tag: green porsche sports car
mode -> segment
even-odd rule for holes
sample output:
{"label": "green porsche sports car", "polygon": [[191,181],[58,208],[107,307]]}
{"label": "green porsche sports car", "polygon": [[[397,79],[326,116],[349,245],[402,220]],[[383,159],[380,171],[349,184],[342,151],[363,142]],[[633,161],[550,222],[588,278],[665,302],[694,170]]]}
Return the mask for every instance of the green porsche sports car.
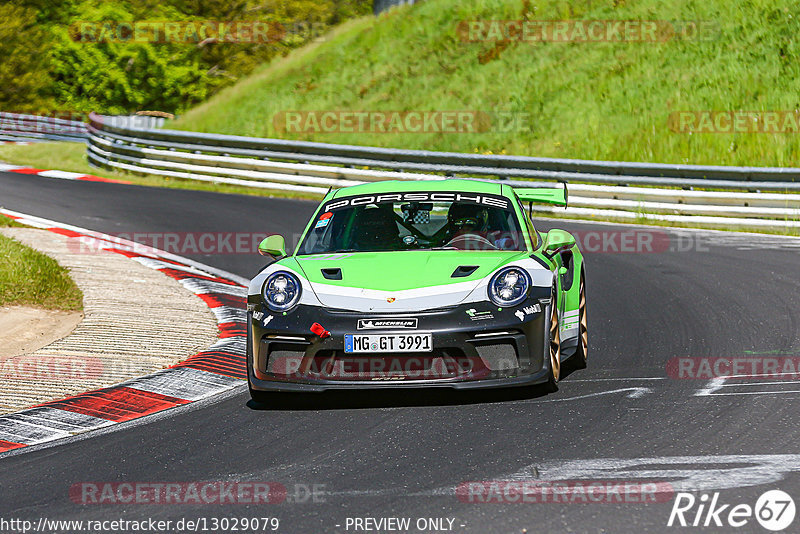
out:
{"label": "green porsche sports car", "polygon": [[269,391],[319,391],[342,388],[415,387],[484,388],[544,384],[554,392],[563,360],[570,359],[583,368],[588,350],[584,261],[573,236],[562,230],[538,231],[525,212],[526,202],[567,206],[567,192],[565,188],[513,188],[500,182],[454,179],[423,181],[390,181],[353,186],[328,192],[293,250],[287,253],[283,236],[271,235],[260,244],[259,251],[274,258],[248,285],[248,377],[252,397],[257,401]]}

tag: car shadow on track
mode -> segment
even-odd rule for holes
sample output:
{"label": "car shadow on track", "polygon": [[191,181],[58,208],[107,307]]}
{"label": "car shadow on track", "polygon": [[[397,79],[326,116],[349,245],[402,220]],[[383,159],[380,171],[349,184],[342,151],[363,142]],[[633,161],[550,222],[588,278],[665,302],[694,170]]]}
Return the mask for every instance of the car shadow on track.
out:
{"label": "car shadow on track", "polygon": [[[247,407],[253,410],[262,411],[361,409],[402,407],[451,406],[531,400],[540,398],[549,394],[545,386],[532,386],[468,391],[439,388],[368,390],[350,390],[330,391],[322,393],[277,393],[266,395],[265,402],[247,401]],[[550,395],[558,396],[557,392]]]}
{"label": "car shadow on track", "polygon": [[291,410],[324,410],[435,406],[451,406],[526,400],[541,397],[548,393],[542,388],[517,388],[490,390],[458,391],[435,388],[376,390],[356,390],[330,391],[322,393],[283,393],[269,395],[265,402],[248,401],[247,406],[254,410],[278,411]]}

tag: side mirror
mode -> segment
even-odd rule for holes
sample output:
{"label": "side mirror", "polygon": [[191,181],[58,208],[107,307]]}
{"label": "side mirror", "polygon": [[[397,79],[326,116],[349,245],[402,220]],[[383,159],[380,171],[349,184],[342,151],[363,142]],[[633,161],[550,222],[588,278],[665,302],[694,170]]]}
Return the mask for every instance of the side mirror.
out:
{"label": "side mirror", "polygon": [[544,244],[544,252],[551,255],[556,253],[561,249],[570,248],[575,245],[576,242],[574,236],[564,230],[556,229],[548,231]]}
{"label": "side mirror", "polygon": [[269,255],[278,258],[286,256],[285,243],[284,236],[277,234],[271,235],[266,238],[259,244],[258,249],[260,255],[265,256]]}

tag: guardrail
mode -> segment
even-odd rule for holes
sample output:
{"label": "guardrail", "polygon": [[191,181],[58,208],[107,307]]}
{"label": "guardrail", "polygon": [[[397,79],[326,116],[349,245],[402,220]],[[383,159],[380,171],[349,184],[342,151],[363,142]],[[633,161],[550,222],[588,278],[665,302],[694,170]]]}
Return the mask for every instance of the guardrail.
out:
{"label": "guardrail", "polygon": [[414,4],[416,0],[373,0],[373,14],[377,15],[386,10],[392,7],[403,5],[409,5]]}
{"label": "guardrail", "polygon": [[[445,176],[491,177],[518,186],[538,180],[570,181],[570,213],[575,215],[694,222],[712,226],[783,227],[800,227],[800,195],[786,194],[791,191],[800,192],[800,168],[732,167],[568,160],[497,155],[467,154],[355,146],[130,127],[103,116],[91,114],[88,130],[88,159],[93,165],[131,172],[254,187],[322,194],[329,188],[390,179],[417,180],[439,179]],[[722,188],[740,191],[698,191],[694,188]]]}
{"label": "guardrail", "polygon": [[87,135],[87,126],[85,122],[54,117],[47,117],[23,114],[0,112],[0,141],[66,141],[85,142]]}

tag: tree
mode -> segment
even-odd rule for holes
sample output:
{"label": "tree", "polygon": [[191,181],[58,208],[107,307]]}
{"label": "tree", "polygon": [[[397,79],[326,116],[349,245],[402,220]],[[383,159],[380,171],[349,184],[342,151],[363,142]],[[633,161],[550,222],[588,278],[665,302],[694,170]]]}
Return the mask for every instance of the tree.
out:
{"label": "tree", "polygon": [[48,62],[47,55],[49,36],[45,28],[37,23],[35,9],[11,4],[0,5],[0,19],[3,23],[0,27],[0,99],[0,111],[43,112],[53,105],[50,96],[52,80],[48,72]]}

